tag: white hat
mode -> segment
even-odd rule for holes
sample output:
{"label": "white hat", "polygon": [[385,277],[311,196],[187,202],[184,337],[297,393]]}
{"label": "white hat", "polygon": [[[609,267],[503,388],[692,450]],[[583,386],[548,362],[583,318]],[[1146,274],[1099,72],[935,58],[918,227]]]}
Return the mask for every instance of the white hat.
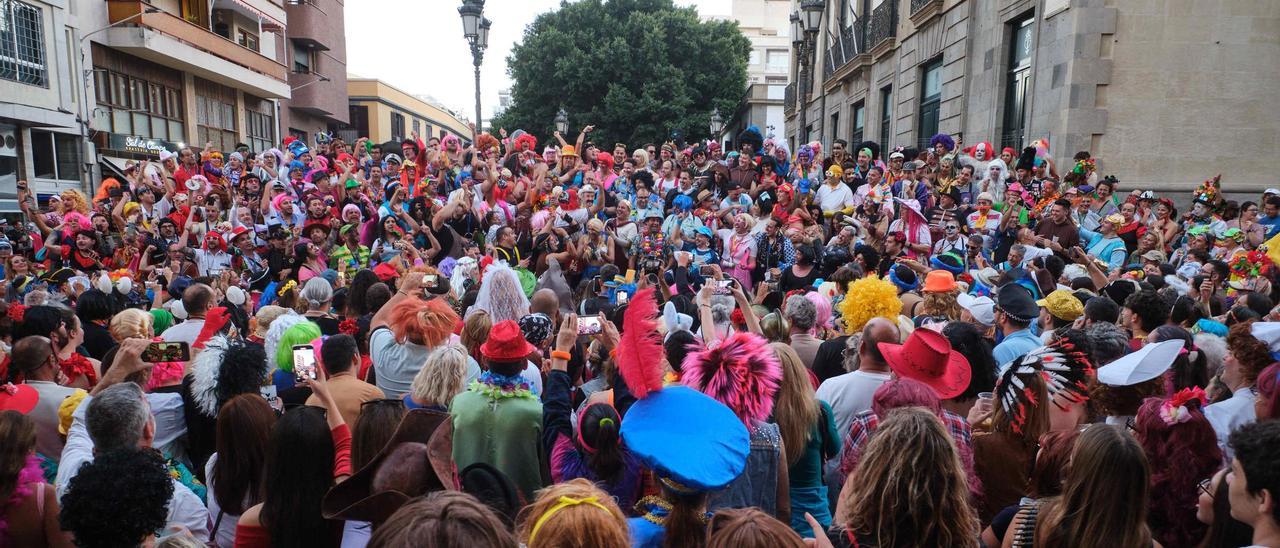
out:
{"label": "white hat", "polygon": [[1251,326],[1251,335],[1255,338],[1267,345],[1272,352],[1280,352],[1280,322],[1254,322]]}
{"label": "white hat", "polygon": [[1069,264],[1064,267],[1062,278],[1069,281],[1083,277],[1089,277],[1088,271],[1084,266],[1077,264]]}
{"label": "white hat", "polygon": [[232,286],[227,288],[226,293],[226,297],[227,301],[234,305],[239,306],[243,305],[246,300],[246,295],[243,289],[237,286]]}
{"label": "white hat", "polygon": [[1267,188],[1263,193],[1263,195],[1272,194],[1280,195],[1280,189],[1274,188]]}
{"label": "white hat", "polygon": [[956,298],[958,304],[962,307],[969,310],[977,322],[989,327],[993,325],[995,320],[994,315],[994,308],[995,304],[993,300],[986,296],[973,296],[966,293],[960,293]]}
{"label": "white hat", "polygon": [[897,159],[904,159],[905,157],[903,153],[899,151],[895,151],[890,154],[889,157],[890,160]]}
{"label": "white hat", "polygon": [[183,320],[187,319],[188,315],[182,302],[181,299],[172,299],[167,305],[169,308],[172,315],[178,319]]}
{"label": "white hat", "polygon": [[1141,383],[1158,377],[1166,372],[1180,353],[1185,343],[1181,338],[1157,343],[1148,344],[1137,350],[1097,369],[1097,378],[1099,382],[1112,386],[1129,386]]}

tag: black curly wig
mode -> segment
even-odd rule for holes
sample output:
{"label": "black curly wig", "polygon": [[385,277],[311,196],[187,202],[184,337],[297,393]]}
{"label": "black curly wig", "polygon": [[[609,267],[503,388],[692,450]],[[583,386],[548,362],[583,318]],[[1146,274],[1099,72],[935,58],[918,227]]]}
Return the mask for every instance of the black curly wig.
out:
{"label": "black curly wig", "polygon": [[71,480],[67,492],[61,499],[60,523],[62,528],[73,533],[76,546],[84,547],[102,547],[135,546],[166,525],[169,504],[174,488],[164,460],[157,451],[147,448],[129,448],[116,450],[97,456],[94,461],[84,465]]}

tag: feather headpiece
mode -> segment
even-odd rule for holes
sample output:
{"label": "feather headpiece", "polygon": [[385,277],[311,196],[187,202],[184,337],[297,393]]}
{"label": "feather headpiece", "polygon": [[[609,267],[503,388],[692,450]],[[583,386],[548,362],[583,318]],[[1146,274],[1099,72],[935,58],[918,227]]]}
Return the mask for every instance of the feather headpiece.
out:
{"label": "feather headpiece", "polygon": [[623,327],[615,358],[619,372],[630,390],[636,397],[642,399],[662,388],[663,373],[659,357],[663,354],[662,341],[656,329],[658,310],[653,288],[644,288],[633,297],[624,314]]}
{"label": "feather headpiece", "polygon": [[683,361],[681,382],[685,385],[700,391],[727,406],[748,426],[768,418],[771,413],[782,376],[781,366],[765,339],[752,333],[736,332],[717,347],[689,353]]}
{"label": "feather headpiece", "polygon": [[1056,395],[1061,395],[1069,401],[1075,403],[1086,401],[1088,397],[1087,381],[1094,373],[1091,362],[1086,354],[1069,338],[1058,338],[1022,357],[1005,371],[997,388],[997,400],[1009,417],[1014,432],[1021,433],[1031,408],[1038,405],[1035,390],[1027,384],[1030,376],[1039,375],[1045,384],[1047,396],[1051,402]]}

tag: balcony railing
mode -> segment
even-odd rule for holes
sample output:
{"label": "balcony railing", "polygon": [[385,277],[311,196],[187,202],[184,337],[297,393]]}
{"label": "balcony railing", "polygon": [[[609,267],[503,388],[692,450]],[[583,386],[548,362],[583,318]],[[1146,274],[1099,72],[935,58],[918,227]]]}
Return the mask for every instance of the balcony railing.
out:
{"label": "balcony railing", "polygon": [[869,23],[867,46],[873,49],[882,42],[895,37],[898,23],[896,1],[886,1],[873,9]]}
{"label": "balcony railing", "polygon": [[133,0],[108,0],[108,21],[113,24],[127,21],[129,24],[150,29],[183,42],[197,49],[283,82],[288,81],[288,68],[277,61],[225,38],[208,29],[167,12],[144,13],[145,8],[150,7],[149,3]]}
{"label": "balcony railing", "polygon": [[796,106],[797,96],[796,92],[797,90],[796,82],[791,82],[785,87],[784,96],[784,111],[794,111]]}
{"label": "balcony railing", "polygon": [[911,0],[911,13],[914,14],[918,12],[927,5],[935,0]]}
{"label": "balcony railing", "polygon": [[850,62],[858,55],[865,52],[865,34],[862,30],[861,22],[855,20],[852,24],[842,29],[826,52],[824,78],[830,78],[838,70]]}

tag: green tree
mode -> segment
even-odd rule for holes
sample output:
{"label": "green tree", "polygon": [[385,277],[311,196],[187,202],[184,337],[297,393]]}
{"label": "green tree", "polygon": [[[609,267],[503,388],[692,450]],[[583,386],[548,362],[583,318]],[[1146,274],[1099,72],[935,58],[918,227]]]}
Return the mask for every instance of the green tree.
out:
{"label": "green tree", "polygon": [[562,1],[560,9],[540,15],[526,30],[522,42],[515,45],[506,63],[513,81],[511,106],[492,123],[509,131],[520,128],[543,137],[553,135],[556,111],[563,107],[570,117],[570,132],[563,137],[572,143],[582,125],[593,124],[596,128],[589,139],[608,149],[617,141],[635,147],[647,142],[662,143],[677,132],[689,141],[708,137],[711,111],[717,109],[726,116],[735,111],[747,88],[746,65],[751,44],[733,21],[701,21],[693,7],[676,7],[671,0],[584,0],[572,3]]}

